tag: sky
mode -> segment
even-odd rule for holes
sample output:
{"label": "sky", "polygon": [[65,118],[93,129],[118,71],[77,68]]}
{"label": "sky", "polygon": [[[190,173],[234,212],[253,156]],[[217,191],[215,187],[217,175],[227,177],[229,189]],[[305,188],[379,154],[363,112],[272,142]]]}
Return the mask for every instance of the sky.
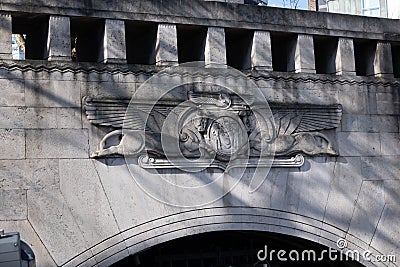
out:
{"label": "sky", "polygon": [[[269,3],[268,6],[285,7],[289,8],[290,6],[289,4],[290,0],[269,0],[268,3]],[[308,0],[299,0],[298,7],[296,8],[301,9],[308,9]],[[286,6],[284,6],[284,3],[286,3]]]}

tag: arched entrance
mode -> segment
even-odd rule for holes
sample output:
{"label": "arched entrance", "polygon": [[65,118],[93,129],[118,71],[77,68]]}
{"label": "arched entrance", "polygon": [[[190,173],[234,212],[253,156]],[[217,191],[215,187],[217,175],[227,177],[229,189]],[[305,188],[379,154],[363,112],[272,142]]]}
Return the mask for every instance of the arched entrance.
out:
{"label": "arched entrance", "polygon": [[[311,267],[316,266],[362,267],[363,265],[351,259],[346,259],[344,255],[340,256],[340,252],[331,250],[327,247],[317,243],[304,239],[287,235],[267,232],[253,231],[217,231],[183,237],[156,245],[150,248],[128,257],[112,265],[114,267],[131,266],[150,267],[189,267],[248,267],[252,266],[261,267],[277,267],[304,266]],[[267,259],[261,260],[265,255]]]}

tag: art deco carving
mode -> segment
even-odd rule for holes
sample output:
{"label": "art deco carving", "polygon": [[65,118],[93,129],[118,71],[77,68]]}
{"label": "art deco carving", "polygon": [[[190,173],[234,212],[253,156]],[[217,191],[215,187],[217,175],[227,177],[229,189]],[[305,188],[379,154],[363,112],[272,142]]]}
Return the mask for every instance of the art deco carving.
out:
{"label": "art deco carving", "polygon": [[[291,105],[274,103],[270,105],[273,117],[269,117],[265,106],[249,106],[239,96],[225,92],[211,93],[202,93],[190,91],[187,96],[187,101],[177,102],[162,100],[153,105],[142,102],[135,103],[128,100],[94,99],[85,98],[85,107],[87,118],[92,124],[115,128],[111,132],[104,136],[100,143],[99,148],[92,156],[99,157],[122,155],[139,158],[139,164],[144,168],[169,168],[169,159],[173,158],[178,165],[181,158],[200,159],[195,162],[199,167],[210,164],[209,159],[216,159],[212,161],[214,167],[225,169],[227,162],[248,158],[245,166],[251,166],[261,161],[269,161],[275,156],[274,165],[283,167],[288,166],[301,166],[304,161],[302,155],[316,156],[321,154],[330,155],[338,155],[329,139],[319,131],[337,128],[341,120],[342,110],[340,105],[332,105],[328,106],[301,104]],[[113,145],[108,145],[108,141],[116,137],[120,138],[119,144]]]}

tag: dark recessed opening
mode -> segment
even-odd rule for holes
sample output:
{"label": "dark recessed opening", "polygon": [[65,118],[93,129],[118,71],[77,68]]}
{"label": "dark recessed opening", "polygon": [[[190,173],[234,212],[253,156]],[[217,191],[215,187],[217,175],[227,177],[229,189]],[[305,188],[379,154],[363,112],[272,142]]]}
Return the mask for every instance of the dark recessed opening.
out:
{"label": "dark recessed opening", "polygon": [[48,32],[48,27],[49,15],[19,14],[14,14],[12,18],[12,34],[18,45],[23,52],[25,59],[39,60],[43,60],[47,57],[46,52],[47,38]]}
{"label": "dark recessed opening", "polygon": [[207,33],[207,29],[206,27],[187,25],[177,25],[178,49],[178,59],[179,63],[189,62],[196,61],[204,61],[205,57],[204,58],[205,45]]}
{"label": "dark recessed opening", "polygon": [[356,75],[359,76],[369,76],[374,75],[374,61],[376,49],[376,41],[373,40],[355,39],[354,42],[355,63],[356,71]]}
{"label": "dark recessed opening", "polygon": [[[235,266],[240,267],[318,267],[322,266],[333,267],[362,267],[361,264],[349,258],[345,260],[340,260],[339,251],[331,253],[331,257],[328,256],[330,250],[325,246],[311,241],[296,237],[280,234],[264,232],[250,231],[220,231],[184,237],[157,245],[134,255],[130,256],[111,266],[114,267],[126,266],[157,267],[231,267]],[[259,260],[259,255],[264,256],[266,249],[267,255],[265,260]],[[286,252],[278,258],[276,252],[282,250]],[[296,252],[304,257],[296,257],[297,254],[292,252]],[[262,250],[261,255],[258,251]],[[289,254],[293,256],[290,259]]]}
{"label": "dark recessed opening", "polygon": [[297,39],[297,35],[289,33],[277,33],[271,32],[271,41],[272,61],[273,69],[274,71],[291,72],[295,70],[295,51]]}
{"label": "dark recessed opening", "polygon": [[99,62],[103,57],[102,55],[103,51],[102,47],[103,45],[104,27],[105,23],[104,19],[88,18],[71,18],[71,41],[72,57],[73,61],[80,62]]}
{"label": "dark recessed opening", "polygon": [[148,65],[155,64],[155,49],[157,37],[157,23],[144,22],[126,21],[125,24],[126,43],[127,53],[127,60],[129,64],[144,64]]}
{"label": "dark recessed opening", "polygon": [[394,75],[396,78],[400,78],[400,43],[392,43],[391,46],[392,53],[393,71]]}
{"label": "dark recessed opening", "polygon": [[338,38],[330,37],[318,36],[314,36],[314,47],[315,65],[317,74],[331,74],[336,73],[336,65],[335,63],[338,44]]}
{"label": "dark recessed opening", "polygon": [[227,28],[225,31],[226,50],[227,62],[228,65],[234,68],[242,70],[251,68],[251,55],[252,43],[254,31],[250,30],[236,29]]}

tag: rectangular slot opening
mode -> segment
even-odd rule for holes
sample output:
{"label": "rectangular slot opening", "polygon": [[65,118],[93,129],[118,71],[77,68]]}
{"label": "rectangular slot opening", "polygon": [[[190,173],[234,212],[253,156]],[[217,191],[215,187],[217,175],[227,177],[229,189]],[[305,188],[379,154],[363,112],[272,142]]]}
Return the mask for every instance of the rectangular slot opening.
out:
{"label": "rectangular slot opening", "polygon": [[295,53],[297,38],[296,34],[289,33],[285,33],[271,32],[270,37],[271,35],[271,42],[272,60],[273,70],[276,71],[287,72],[291,72],[295,70]]}
{"label": "rectangular slot opening", "polygon": [[400,43],[392,43],[391,46],[392,55],[393,69],[394,77],[399,78],[400,78]]}
{"label": "rectangular slot opening", "polygon": [[314,36],[314,47],[315,65],[317,74],[332,74],[336,73],[336,66],[335,62],[338,45],[338,38],[322,36]]}
{"label": "rectangular slot opening", "polygon": [[126,44],[127,54],[127,60],[128,64],[139,64],[150,65],[155,64],[156,59],[155,56],[155,49],[157,37],[157,23],[145,22],[126,21],[125,24]]}
{"label": "rectangular slot opening", "polygon": [[18,13],[13,15],[12,20],[12,40],[13,58],[16,59],[38,60],[42,60],[46,58],[46,48],[47,42],[48,28],[49,16],[45,15],[27,14]]}
{"label": "rectangular slot opening", "polygon": [[88,18],[71,18],[71,38],[72,60],[76,62],[99,62],[102,57],[103,49],[102,50],[103,45],[104,31],[105,22],[104,19]]}
{"label": "rectangular slot opening", "polygon": [[226,28],[225,31],[226,53],[228,66],[241,70],[250,69],[251,67],[251,55],[252,43],[254,31],[250,30]]}
{"label": "rectangular slot opening", "polygon": [[187,25],[177,25],[178,50],[178,59],[179,63],[189,62],[196,61],[204,61],[205,59],[204,53],[207,34],[207,29],[206,27]]}
{"label": "rectangular slot opening", "polygon": [[359,76],[369,76],[374,75],[374,61],[376,50],[376,41],[373,40],[355,39],[354,42],[355,63],[356,71],[356,75]]}

